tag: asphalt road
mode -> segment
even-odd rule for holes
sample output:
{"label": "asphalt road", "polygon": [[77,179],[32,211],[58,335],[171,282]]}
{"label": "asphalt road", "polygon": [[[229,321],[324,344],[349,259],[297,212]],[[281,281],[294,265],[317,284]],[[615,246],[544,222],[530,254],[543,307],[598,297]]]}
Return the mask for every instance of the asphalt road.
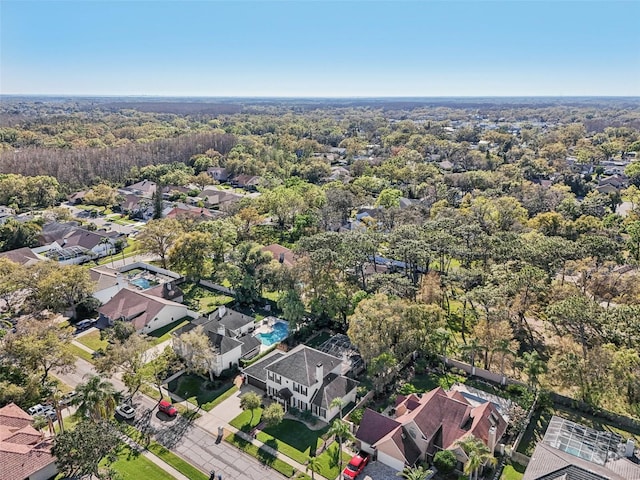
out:
{"label": "asphalt road", "polygon": [[[213,471],[222,475],[222,480],[264,480],[285,478],[274,470],[262,464],[252,457],[223,441],[218,443],[217,432],[209,432],[180,415],[173,419],[157,410],[157,402],[145,395],[137,394],[134,398],[133,403],[136,410],[136,418],[131,422],[140,430],[151,435],[159,442],[182,457],[187,461],[206,473]],[[75,372],[67,373],[55,373],[56,377],[73,387],[87,379],[91,375],[96,373],[93,365],[82,359],[77,359]],[[109,379],[117,390],[126,390],[124,384],[115,376]],[[204,410],[200,414],[207,415]]]}

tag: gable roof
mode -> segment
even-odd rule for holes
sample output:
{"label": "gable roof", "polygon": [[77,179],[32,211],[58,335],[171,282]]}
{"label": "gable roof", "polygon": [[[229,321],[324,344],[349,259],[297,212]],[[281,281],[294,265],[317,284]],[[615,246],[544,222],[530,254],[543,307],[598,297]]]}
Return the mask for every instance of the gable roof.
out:
{"label": "gable roof", "polygon": [[267,379],[267,373],[266,368],[272,363],[286,355],[282,352],[275,349],[272,353],[254,363],[249,366],[242,369],[243,373],[256,379],[262,382],[266,383]]}
{"label": "gable roof", "polygon": [[147,294],[125,287],[115,294],[109,301],[99,308],[99,313],[113,321],[122,318],[127,321],[131,321],[137,330],[144,328],[147,324],[151,322],[165,306],[177,306],[184,307],[184,305]]}
{"label": "gable roof", "polygon": [[436,446],[441,449],[451,449],[456,441],[469,435],[473,435],[488,444],[489,431],[492,426],[496,426],[496,439],[501,438],[506,429],[507,423],[492,403],[486,402],[475,407],[471,406],[459,392],[446,392],[439,387],[420,396],[414,394],[398,397],[396,405],[396,418],[390,418],[368,409],[364,413],[356,438],[375,446],[382,443],[391,441],[395,443],[398,451],[404,456],[403,461],[412,464],[415,460],[414,444],[404,432],[405,425],[414,424],[425,438],[432,442],[437,436],[439,442]]}
{"label": "gable roof", "polygon": [[15,404],[11,403],[0,409],[0,465],[2,465],[2,480],[22,480],[31,476],[56,461],[51,453],[52,443],[49,439],[41,442],[41,435],[31,425],[33,418]]}
{"label": "gable roof", "polygon": [[31,265],[43,260],[43,258],[33,252],[30,248],[26,247],[16,249],[0,253],[0,258],[5,258],[15,263],[25,266]]}
{"label": "gable roof", "polygon": [[358,382],[347,377],[333,373],[331,373],[325,377],[323,383],[311,400],[312,404],[322,408],[329,409],[332,401],[336,398],[343,398],[357,386]]}
{"label": "gable roof", "polygon": [[65,248],[77,246],[90,250],[99,245],[105,238],[108,239],[110,244],[114,241],[108,236],[82,229],[78,229],[66,235],[61,246]]}
{"label": "gable roof", "polygon": [[145,195],[150,195],[154,194],[157,188],[156,183],[145,179],[145,180],[141,181],[125,187],[126,190],[133,191],[138,191]]}
{"label": "gable roof", "polygon": [[266,369],[302,385],[307,386],[314,385],[318,380],[316,377],[316,365],[321,363],[323,367],[323,372],[325,377],[335,368],[342,363],[341,359],[314,349],[305,345],[302,345],[292,350],[285,356],[269,365]]}
{"label": "gable roof", "polygon": [[60,244],[67,235],[79,229],[80,225],[79,223],[74,221],[70,222],[54,222],[56,221],[44,224],[40,233],[39,234],[39,240],[44,245],[50,244],[56,242]]}
{"label": "gable roof", "polygon": [[220,307],[209,316],[209,320],[216,320],[227,329],[231,331],[237,331],[247,325],[255,323],[255,318],[226,307]]}

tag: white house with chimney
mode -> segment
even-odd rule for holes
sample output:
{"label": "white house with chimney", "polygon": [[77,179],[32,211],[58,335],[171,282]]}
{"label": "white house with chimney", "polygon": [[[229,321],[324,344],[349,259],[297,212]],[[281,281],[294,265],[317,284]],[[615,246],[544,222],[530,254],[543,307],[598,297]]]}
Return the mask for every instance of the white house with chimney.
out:
{"label": "white house with chimney", "polygon": [[244,369],[245,380],[249,383],[264,389],[269,396],[287,408],[293,407],[299,410],[309,410],[321,420],[328,422],[339,413],[339,408],[331,406],[331,402],[339,397],[345,405],[355,401],[358,382],[344,375],[350,368],[339,358],[303,345],[301,345],[286,353],[278,352]]}

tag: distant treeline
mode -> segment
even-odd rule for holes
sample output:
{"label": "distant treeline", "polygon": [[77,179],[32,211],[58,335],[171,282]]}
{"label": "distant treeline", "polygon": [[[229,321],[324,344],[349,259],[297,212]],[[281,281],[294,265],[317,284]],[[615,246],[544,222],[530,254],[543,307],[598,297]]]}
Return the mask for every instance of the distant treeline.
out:
{"label": "distant treeline", "polygon": [[70,189],[78,189],[102,181],[120,183],[126,180],[132,167],[142,167],[147,165],[177,162],[189,163],[190,158],[194,155],[213,149],[224,155],[232,149],[236,142],[236,137],[230,134],[210,133],[200,133],[144,143],[132,143],[121,147],[96,149],[88,148],[69,150],[33,147],[10,151],[0,152],[0,173],[15,173],[27,176],[48,175],[57,178],[60,184]]}

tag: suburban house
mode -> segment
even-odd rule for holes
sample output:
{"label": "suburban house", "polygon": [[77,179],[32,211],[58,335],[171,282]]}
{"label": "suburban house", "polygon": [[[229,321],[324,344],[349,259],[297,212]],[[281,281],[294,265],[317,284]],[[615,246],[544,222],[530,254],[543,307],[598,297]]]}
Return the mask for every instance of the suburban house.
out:
{"label": "suburban house", "polygon": [[625,443],[621,436],[612,432],[595,430],[554,415],[548,425],[543,441],[538,442],[524,473],[523,480],[640,480],[640,459],[636,456],[634,439],[628,439]]}
{"label": "suburban house", "polygon": [[610,193],[617,193],[628,185],[628,180],[623,175],[615,174],[601,179],[600,180],[596,189],[599,193],[609,194]]}
{"label": "suburban house", "polygon": [[310,410],[313,415],[326,422],[331,421],[339,412],[339,407],[331,407],[331,403],[337,398],[341,399],[344,405],[355,402],[358,382],[344,375],[349,368],[341,359],[304,345],[301,345],[286,353],[277,352],[244,369],[245,381],[266,391],[267,395],[282,404],[286,408],[292,407],[302,410]]}
{"label": "suburban house", "polygon": [[249,333],[253,330],[254,319],[238,312],[221,307],[214,314],[196,319],[173,333],[174,338],[172,345],[177,354],[183,358],[190,358],[189,346],[182,342],[180,336],[200,326],[207,337],[214,355],[209,364],[210,377],[219,376],[223,370],[237,366],[241,358],[248,359],[252,358],[260,352],[261,341]]}
{"label": "suburban house", "polygon": [[135,326],[136,331],[147,334],[182,318],[189,316],[189,311],[185,305],[140,291],[129,286],[119,290],[114,296],[98,309],[100,315],[98,323],[98,328],[104,328],[111,325],[117,320],[122,320],[130,322]]}
{"label": "suburban house", "polygon": [[155,194],[157,187],[157,183],[147,180],[143,180],[143,181],[127,186],[122,189],[131,193],[137,195],[147,198],[151,198]]}
{"label": "suburban house", "polygon": [[451,450],[457,457],[460,471],[468,459],[462,449],[455,446],[457,441],[471,435],[482,440],[492,452],[507,429],[507,422],[499,412],[495,404],[488,401],[474,406],[461,392],[453,390],[447,392],[439,387],[429,392],[419,395],[397,396],[394,417],[387,416],[370,409],[366,409],[356,434],[356,438],[364,451],[371,453],[382,463],[399,471],[418,462],[431,461],[436,452],[442,450]]}
{"label": "suburban house", "polygon": [[87,191],[79,191],[74,193],[67,197],[69,203],[73,205],[83,204]]}
{"label": "suburban house", "polygon": [[[74,227],[60,239],[56,240],[46,245],[32,249],[36,253],[63,264],[77,264],[103,257],[115,252],[115,242],[122,235],[116,231],[111,232],[99,231],[94,232],[81,228]],[[51,230],[48,235],[50,238],[56,235]],[[56,232],[61,233],[64,229],[60,228]]]}
{"label": "suburban house", "polygon": [[153,213],[153,207],[152,202],[150,199],[131,193],[124,193],[121,197],[116,210],[118,210],[122,213],[136,218],[149,219]]}
{"label": "suburban house", "polygon": [[12,250],[0,253],[0,258],[5,258],[15,263],[17,263],[23,266],[29,266],[44,260],[47,258],[35,253],[31,248],[25,247],[21,248]]}
{"label": "suburban house", "polygon": [[294,266],[296,262],[295,254],[292,250],[288,248],[278,244],[271,244],[262,248],[261,247],[261,251],[270,253],[276,261],[285,266],[290,267]]}
{"label": "suburban house", "polygon": [[256,175],[248,175],[242,174],[236,176],[231,180],[231,184],[240,188],[247,190],[252,190],[250,191],[256,190],[257,186],[261,183],[262,179]]}
{"label": "suburban house", "polygon": [[53,443],[51,438],[43,438],[43,435],[32,426],[33,418],[13,403],[0,408],[0,479],[5,480],[45,480],[55,477],[57,473],[56,460],[51,451]]}
{"label": "suburban house", "polygon": [[213,178],[215,180],[219,182],[225,182],[229,179],[229,175],[227,171],[224,167],[211,167],[207,169],[207,174]]}
{"label": "suburban house", "polygon": [[222,208],[238,202],[244,198],[244,196],[239,194],[224,190],[220,190],[212,187],[206,187],[198,196],[204,201],[207,206],[218,208]]}
{"label": "suburban house", "polygon": [[209,210],[205,208],[193,206],[190,206],[186,204],[182,204],[174,207],[166,213],[165,218],[190,218],[207,220],[216,218],[217,216]]}

